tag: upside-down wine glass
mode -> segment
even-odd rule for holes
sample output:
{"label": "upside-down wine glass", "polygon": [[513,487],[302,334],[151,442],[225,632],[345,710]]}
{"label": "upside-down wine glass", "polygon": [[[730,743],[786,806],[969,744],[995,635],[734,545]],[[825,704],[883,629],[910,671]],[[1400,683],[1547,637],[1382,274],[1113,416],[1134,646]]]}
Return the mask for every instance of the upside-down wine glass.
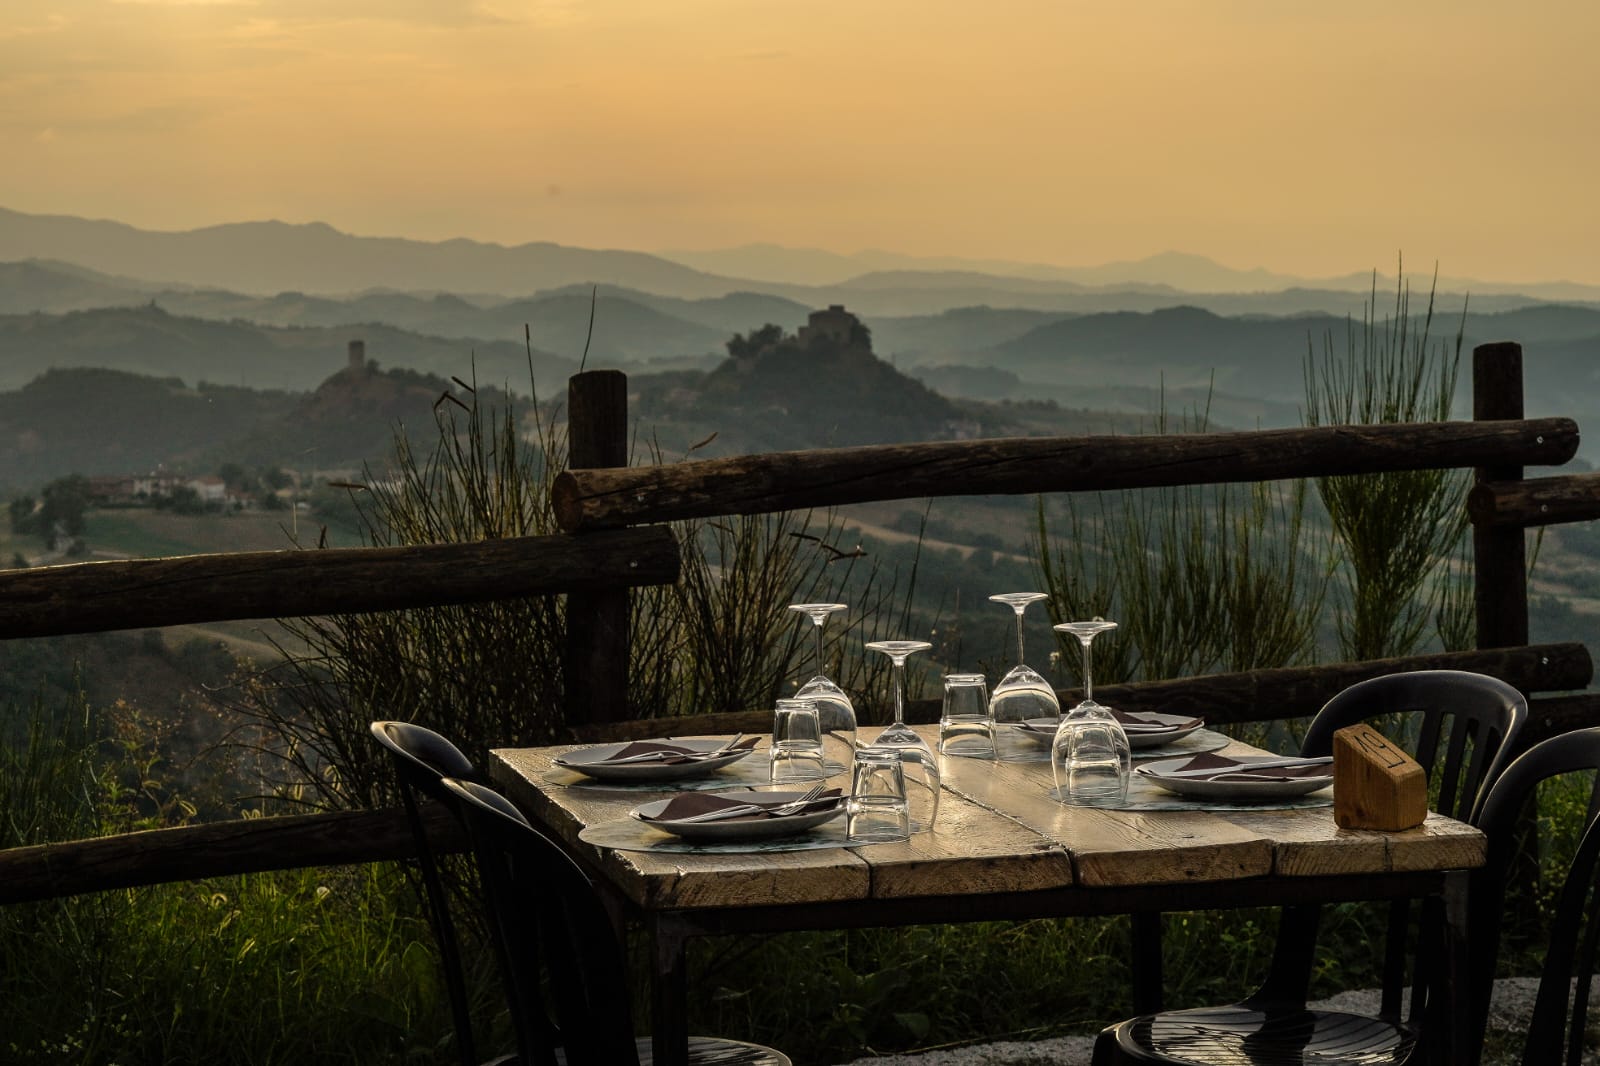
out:
{"label": "upside-down wine glass", "polygon": [[893,747],[900,751],[905,781],[912,833],[922,832],[932,828],[938,809],[940,786],[940,773],[934,750],[904,720],[904,684],[905,662],[910,655],[930,649],[931,642],[912,640],[871,641],[865,645],[867,649],[883,653],[890,658],[893,668],[894,720],[870,743],[875,747]]}
{"label": "upside-down wine glass", "polygon": [[852,764],[857,736],[857,718],[850,698],[825,672],[824,627],[829,615],[847,609],[847,605],[839,603],[806,603],[789,605],[789,609],[808,616],[815,627],[815,674],[797,690],[795,698],[814,700],[817,706],[824,742],[825,762],[838,764],[838,769],[828,767],[830,773],[848,772]]}
{"label": "upside-down wine glass", "polygon": [[1039,759],[1042,752],[1039,743],[1030,739],[1024,729],[1031,722],[1036,730],[1052,730],[1061,717],[1059,702],[1048,681],[1025,663],[1024,634],[1024,613],[1031,603],[1048,598],[1048,594],[1039,591],[990,595],[989,600],[1011,606],[1016,617],[1017,664],[999,681],[990,695],[990,714],[994,727],[995,758],[1004,762]]}
{"label": "upside-down wine glass", "polygon": [[1131,763],[1130,747],[1125,731],[1110,709],[1093,700],[1091,646],[1096,635],[1117,628],[1117,623],[1096,618],[1091,621],[1070,622],[1053,626],[1054,630],[1075,635],[1082,648],[1084,698],[1064,715],[1052,743],[1052,766],[1057,798],[1066,803],[1090,805],[1121,804],[1126,794]]}

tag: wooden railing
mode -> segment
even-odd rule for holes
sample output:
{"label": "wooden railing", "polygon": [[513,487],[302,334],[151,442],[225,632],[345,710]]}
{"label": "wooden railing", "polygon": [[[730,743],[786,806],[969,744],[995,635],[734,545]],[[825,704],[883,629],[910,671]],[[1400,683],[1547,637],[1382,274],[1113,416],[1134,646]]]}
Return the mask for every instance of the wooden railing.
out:
{"label": "wooden railing", "polygon": [[[1350,682],[1380,673],[1445,666],[1491,673],[1532,694],[1563,693],[1587,687],[1594,669],[1587,650],[1576,644],[1528,645],[1525,527],[1600,517],[1600,477],[1522,478],[1522,466],[1563,464],[1577,452],[1578,429],[1569,418],[1523,419],[1521,351],[1515,344],[1484,345],[1474,352],[1474,419],[1470,422],[1313,428],[1150,437],[1080,437],[932,443],[781,453],[651,467],[627,467],[626,378],[614,371],[588,372],[571,380],[568,406],[573,465],[554,485],[555,512],[567,533],[558,537],[412,548],[270,553],[76,565],[0,574],[0,638],[220,620],[424,607],[513,596],[568,593],[567,720],[575,738],[639,735],[660,724],[627,722],[628,588],[676,580],[678,548],[663,521],[912,497],[1077,491],[1350,475],[1396,470],[1473,467],[1478,476],[1468,509],[1475,523],[1477,646],[1475,651],[1105,687],[1106,697],[1125,707],[1196,708],[1218,723],[1305,715]],[[393,811],[229,823],[0,852],[0,902],[235,872],[406,856],[412,848]],[[1600,721],[1600,697],[1579,693],[1534,701],[1535,735]],[[763,729],[769,710],[675,722],[677,728]],[[932,720],[936,705],[913,704],[911,717]]]}

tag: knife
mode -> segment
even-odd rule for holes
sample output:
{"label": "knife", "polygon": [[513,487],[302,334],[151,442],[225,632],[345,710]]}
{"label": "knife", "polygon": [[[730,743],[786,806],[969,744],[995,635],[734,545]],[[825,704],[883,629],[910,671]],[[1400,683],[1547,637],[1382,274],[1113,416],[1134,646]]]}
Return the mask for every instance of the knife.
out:
{"label": "knife", "polygon": [[1138,772],[1157,778],[1195,778],[1228,774],[1252,773],[1263,770],[1332,765],[1332,756],[1305,758],[1288,758],[1247,763],[1241,763],[1231,767],[1217,767],[1170,771],[1157,773],[1151,772],[1145,767],[1138,768]]}

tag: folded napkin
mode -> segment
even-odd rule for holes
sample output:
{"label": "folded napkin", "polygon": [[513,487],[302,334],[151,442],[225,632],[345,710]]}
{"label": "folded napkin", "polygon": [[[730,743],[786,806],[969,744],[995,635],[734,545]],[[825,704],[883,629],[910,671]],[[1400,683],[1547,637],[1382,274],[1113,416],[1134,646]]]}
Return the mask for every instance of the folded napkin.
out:
{"label": "folded napkin", "polygon": [[1197,718],[1176,721],[1112,709],[1112,713],[1118,722],[1124,726],[1125,730],[1145,732],[1166,732],[1197,728],[1203,724],[1203,719]]}
{"label": "folded napkin", "polygon": [[1192,775],[1189,779],[1209,781],[1226,780],[1257,781],[1283,781],[1305,778],[1320,778],[1332,776],[1332,764],[1251,769],[1252,764],[1214,753],[1203,753],[1195,756],[1182,766],[1174,767],[1168,772],[1181,772],[1193,770],[1214,770],[1214,773]]}
{"label": "folded napkin", "polygon": [[[753,792],[746,796],[732,798],[706,792],[687,792],[674,796],[658,814],[653,816],[639,815],[640,819],[646,821],[671,821],[708,814],[725,809],[753,804],[769,808],[783,805],[787,800],[773,798],[770,794]],[[813,813],[833,808],[842,800],[842,789],[836,787],[825,791],[796,813]],[[735,822],[744,818],[775,818],[784,816],[774,814],[768,809],[728,819]]]}
{"label": "folded napkin", "polygon": [[[640,741],[629,744],[599,761],[608,762],[633,759],[646,754],[661,753],[680,757],[649,761],[655,765],[670,765],[687,763],[705,759],[707,751],[665,741]],[[754,747],[761,740],[759,736],[746,738],[732,748],[730,752],[748,750]]]}

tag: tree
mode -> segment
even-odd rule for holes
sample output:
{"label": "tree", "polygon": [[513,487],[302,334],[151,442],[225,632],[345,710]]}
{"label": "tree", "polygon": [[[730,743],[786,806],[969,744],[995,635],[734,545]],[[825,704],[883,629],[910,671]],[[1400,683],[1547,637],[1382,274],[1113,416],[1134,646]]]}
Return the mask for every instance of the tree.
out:
{"label": "tree", "polygon": [[769,348],[783,340],[783,332],[781,327],[769,323],[757,330],[753,330],[747,335],[736,334],[725,344],[730,356],[736,360],[742,360],[756,357]]}
{"label": "tree", "polygon": [[36,513],[36,500],[31,496],[23,496],[12,500],[8,507],[11,530],[17,534],[34,534],[38,528],[38,519]]}
{"label": "tree", "polygon": [[76,474],[48,483],[41,492],[41,502],[37,517],[36,532],[49,537],[59,531],[73,537],[81,536],[85,528],[85,516],[90,500],[89,482],[83,475]]}

